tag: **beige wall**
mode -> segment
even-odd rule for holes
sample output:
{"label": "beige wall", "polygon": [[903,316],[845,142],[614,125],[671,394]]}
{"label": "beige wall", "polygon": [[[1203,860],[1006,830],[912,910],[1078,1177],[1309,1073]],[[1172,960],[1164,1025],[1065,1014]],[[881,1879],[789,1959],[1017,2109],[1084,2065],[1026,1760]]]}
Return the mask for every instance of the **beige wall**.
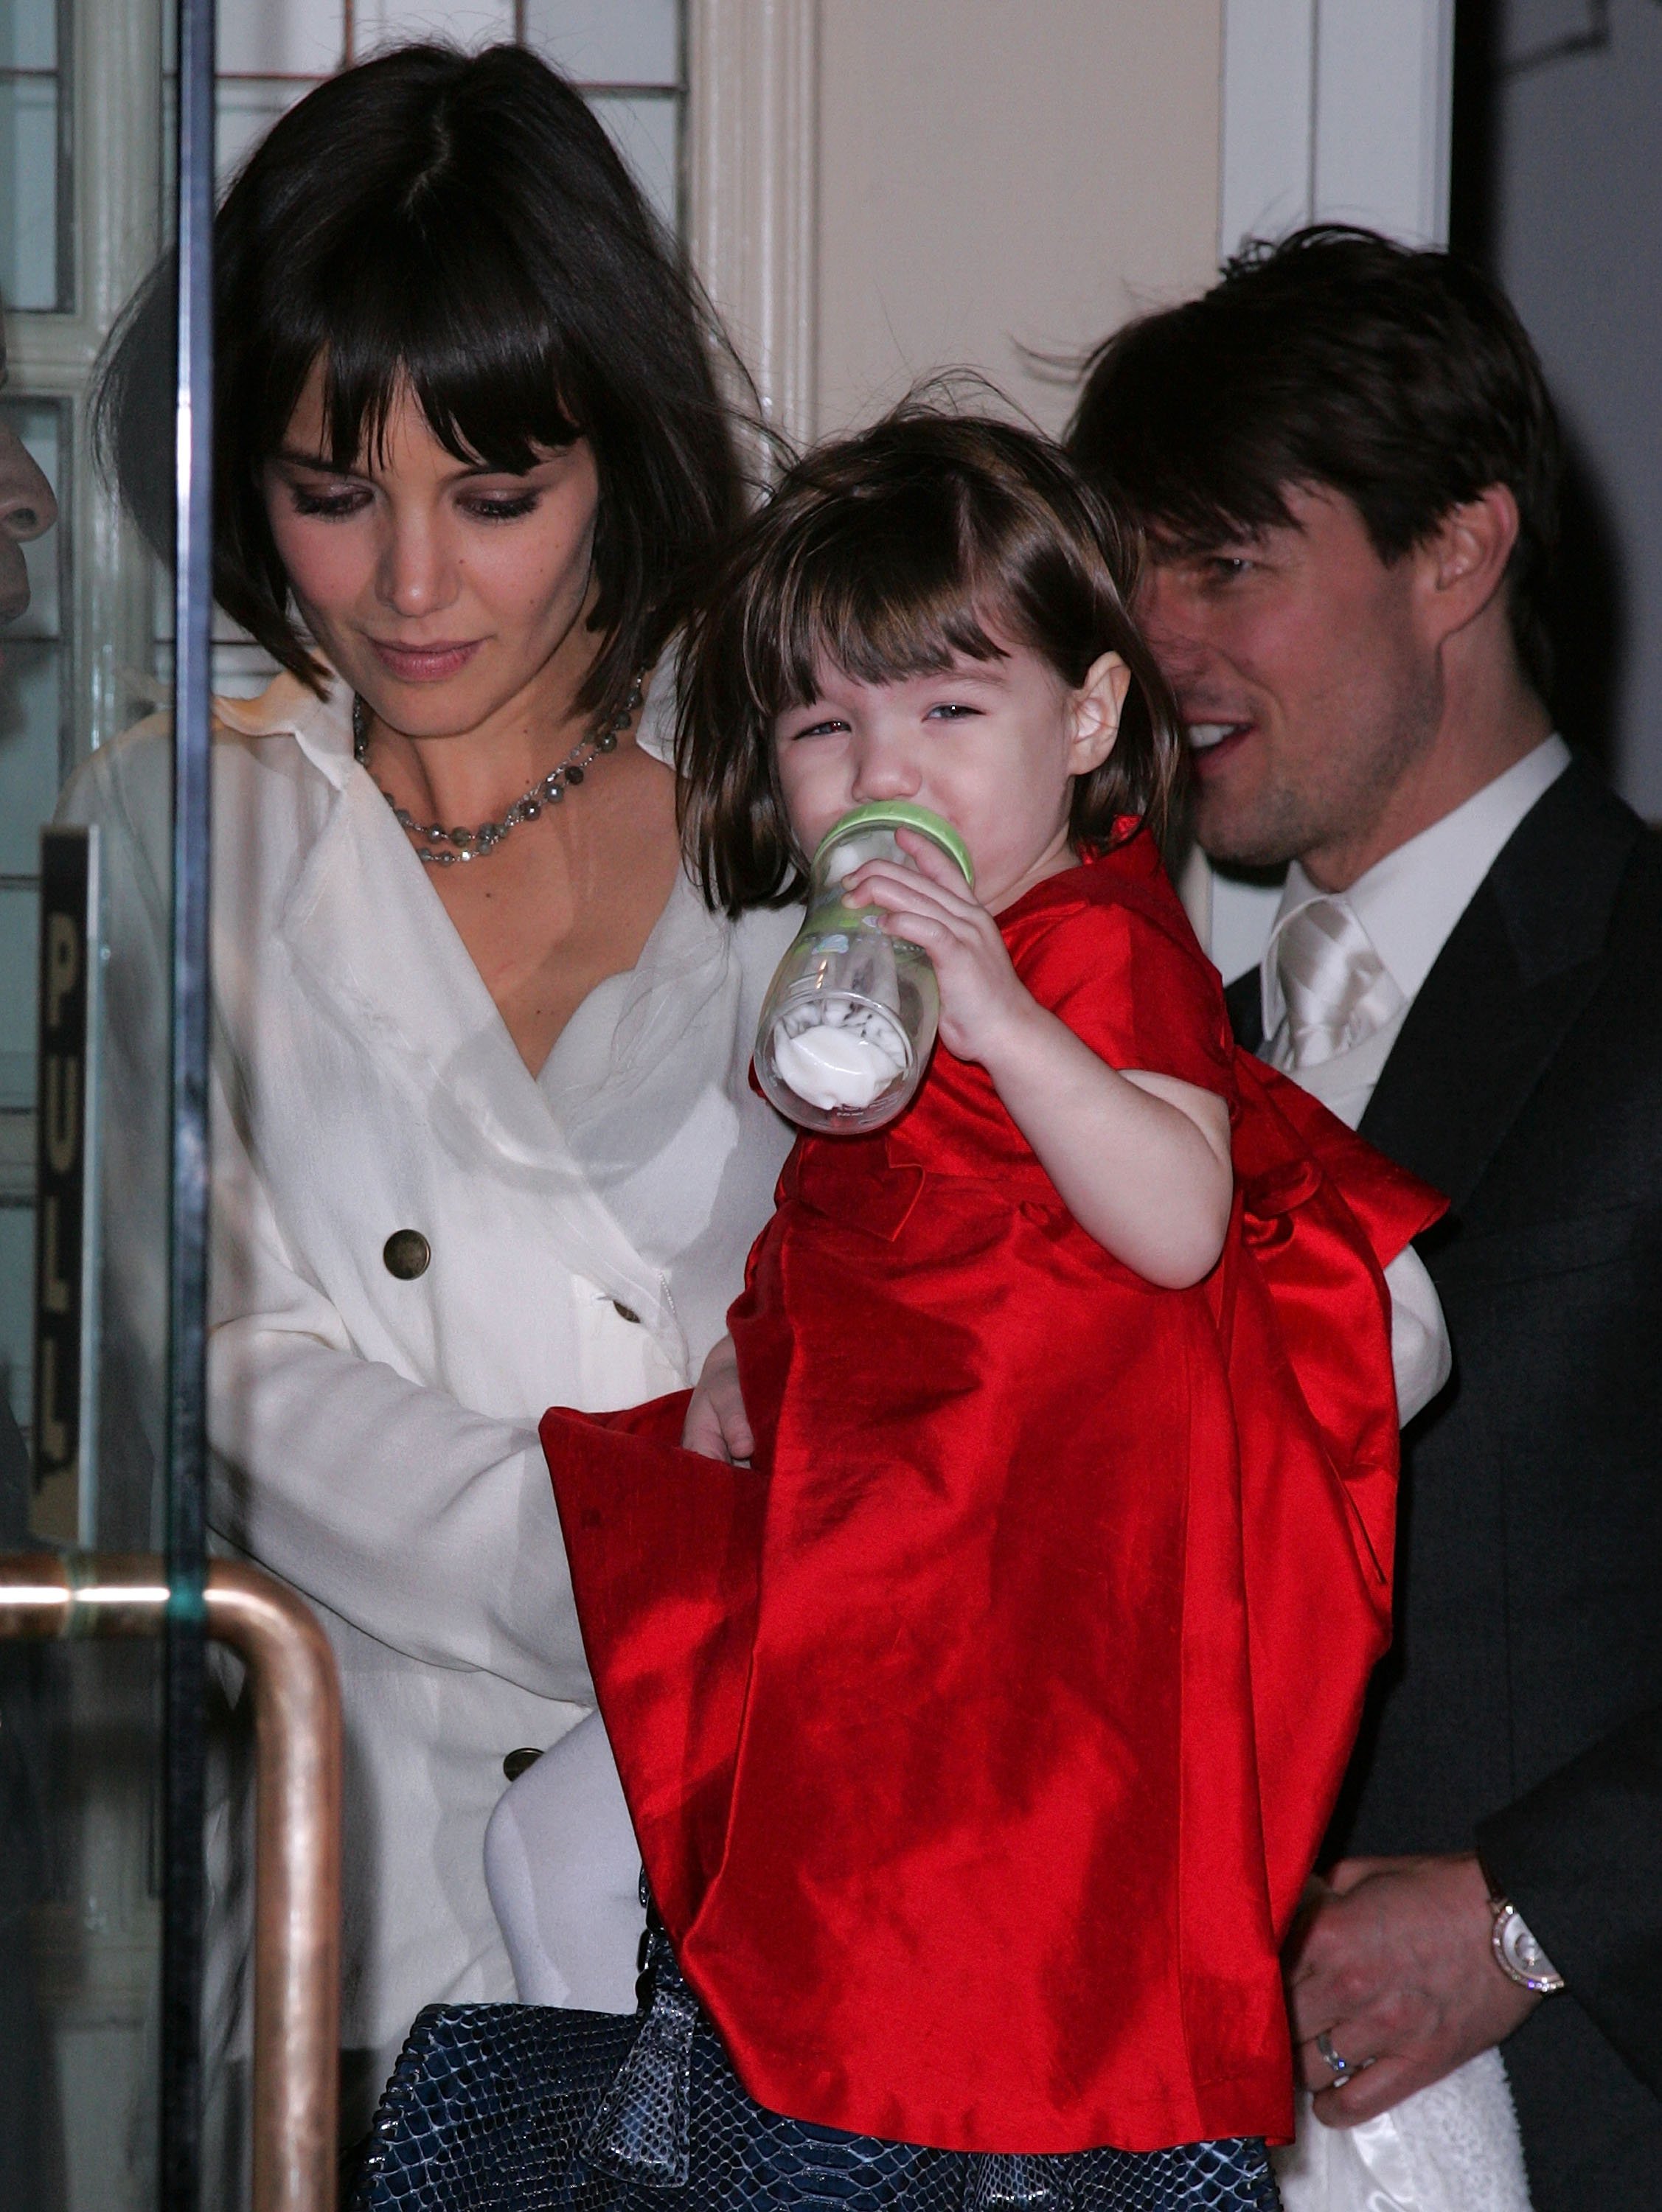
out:
{"label": "beige wall", "polygon": [[870,416],[921,373],[963,363],[983,370],[1048,428],[1060,428],[1070,395],[1024,366],[1018,346],[1075,354],[1126,318],[1140,301],[1164,301],[1202,286],[1215,268],[1218,231],[1221,0],[823,0],[819,18],[816,425],[823,434]]}

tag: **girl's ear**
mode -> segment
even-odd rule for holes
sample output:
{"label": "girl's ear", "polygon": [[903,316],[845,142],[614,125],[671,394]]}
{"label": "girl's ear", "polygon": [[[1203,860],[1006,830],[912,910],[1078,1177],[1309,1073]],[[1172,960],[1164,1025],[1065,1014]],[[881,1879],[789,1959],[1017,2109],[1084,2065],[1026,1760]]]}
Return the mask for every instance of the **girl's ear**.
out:
{"label": "girl's ear", "polygon": [[1074,731],[1069,750],[1068,772],[1075,775],[1087,775],[1104,763],[1111,753],[1117,738],[1121,716],[1131,679],[1129,667],[1116,651],[1104,653],[1093,665],[1073,699]]}

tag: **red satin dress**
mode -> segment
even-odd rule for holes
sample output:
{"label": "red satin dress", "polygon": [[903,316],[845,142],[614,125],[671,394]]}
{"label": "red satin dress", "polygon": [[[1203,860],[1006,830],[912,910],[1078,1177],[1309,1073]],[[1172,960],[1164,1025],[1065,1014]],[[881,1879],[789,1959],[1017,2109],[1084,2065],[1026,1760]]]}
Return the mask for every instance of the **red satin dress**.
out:
{"label": "red satin dress", "polygon": [[729,1320],[758,1448],[748,1470],[691,1457],[676,1445],[686,1395],[600,1420],[556,1409],[542,1424],[592,1672],[653,1891],[681,1963],[752,2095],[772,2111],[845,2130],[960,2150],[1058,2152],[1291,2134],[1291,2059],[1276,1954],[1337,1791],[1370,1669],[1387,1644],[1397,1437],[1383,1266],[1442,1210],[1435,1196],[1232,1043],[1222,999],[1146,833],[1035,888],[1000,920],[1017,971],[1033,994],[1112,1065],[1168,1073],[1226,1096],[1233,1118],[1238,1194],[1223,1258],[1198,1287],[1156,1289],[1111,1257],[1075,1224],[981,1069],[941,1049],[913,1107],[873,1135],[800,1138]]}

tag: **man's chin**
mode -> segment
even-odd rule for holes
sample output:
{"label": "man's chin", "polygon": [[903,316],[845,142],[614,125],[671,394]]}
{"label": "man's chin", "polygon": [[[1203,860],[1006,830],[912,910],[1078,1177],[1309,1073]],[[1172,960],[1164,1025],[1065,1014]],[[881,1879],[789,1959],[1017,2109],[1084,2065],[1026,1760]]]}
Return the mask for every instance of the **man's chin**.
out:
{"label": "man's chin", "polygon": [[1220,867],[1246,872],[1265,872],[1283,869],[1302,848],[1297,833],[1282,825],[1250,817],[1243,809],[1218,803],[1221,794],[1197,794],[1192,812],[1195,839],[1209,860]]}

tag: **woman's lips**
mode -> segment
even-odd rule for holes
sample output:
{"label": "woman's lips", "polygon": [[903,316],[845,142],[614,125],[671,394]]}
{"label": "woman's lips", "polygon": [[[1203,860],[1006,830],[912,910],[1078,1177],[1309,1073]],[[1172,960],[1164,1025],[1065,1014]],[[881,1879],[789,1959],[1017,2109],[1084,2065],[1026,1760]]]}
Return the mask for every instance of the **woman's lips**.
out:
{"label": "woman's lips", "polygon": [[480,641],[444,641],[429,645],[406,646],[373,638],[367,641],[388,672],[405,682],[419,683],[442,680],[460,672],[478,649]]}

